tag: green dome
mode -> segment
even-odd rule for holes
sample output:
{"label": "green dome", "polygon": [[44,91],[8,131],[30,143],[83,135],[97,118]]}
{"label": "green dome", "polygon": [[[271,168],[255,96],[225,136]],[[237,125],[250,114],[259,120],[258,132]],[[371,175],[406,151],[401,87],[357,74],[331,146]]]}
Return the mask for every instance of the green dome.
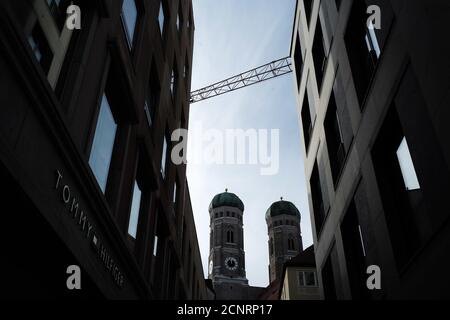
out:
{"label": "green dome", "polygon": [[300,220],[300,213],[299,211],[294,204],[288,201],[281,200],[272,204],[266,213],[266,220],[270,217],[274,217],[282,215],[286,215],[295,216],[299,218]]}
{"label": "green dome", "polygon": [[226,192],[216,195],[213,199],[210,205],[210,210],[213,209],[226,206],[238,208],[242,211],[244,211],[244,205],[240,198],[236,195],[227,191]]}

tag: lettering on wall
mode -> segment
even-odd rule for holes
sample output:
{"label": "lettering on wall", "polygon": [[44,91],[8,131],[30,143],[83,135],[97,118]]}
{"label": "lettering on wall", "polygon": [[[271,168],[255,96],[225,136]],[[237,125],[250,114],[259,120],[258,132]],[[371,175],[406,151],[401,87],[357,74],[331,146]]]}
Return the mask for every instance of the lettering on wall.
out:
{"label": "lettering on wall", "polygon": [[124,277],[117,264],[112,257],[110,253],[97,234],[93,225],[90,221],[87,213],[81,206],[79,200],[69,185],[64,183],[63,174],[58,170],[56,170],[56,179],[55,190],[60,194],[60,199],[66,207],[66,212],[73,220],[75,224],[86,240],[86,241],[90,242],[91,246],[106,269],[111,275],[118,286],[122,288],[124,284]]}

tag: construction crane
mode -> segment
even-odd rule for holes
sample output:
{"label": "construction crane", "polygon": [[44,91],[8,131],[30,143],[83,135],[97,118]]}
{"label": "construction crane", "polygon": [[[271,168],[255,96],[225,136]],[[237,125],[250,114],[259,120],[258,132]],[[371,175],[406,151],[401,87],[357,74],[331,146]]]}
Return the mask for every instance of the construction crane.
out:
{"label": "construction crane", "polygon": [[265,81],[291,73],[293,71],[291,62],[289,56],[269,63],[224,80],[192,92],[190,99],[191,104],[195,103],[221,95]]}

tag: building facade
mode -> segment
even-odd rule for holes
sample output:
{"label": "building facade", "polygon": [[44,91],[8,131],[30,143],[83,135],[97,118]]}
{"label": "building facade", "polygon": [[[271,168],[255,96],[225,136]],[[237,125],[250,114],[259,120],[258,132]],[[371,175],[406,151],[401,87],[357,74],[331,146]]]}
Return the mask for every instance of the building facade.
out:
{"label": "building facade", "polygon": [[[322,296],[327,299],[375,299],[440,298],[449,297],[450,276],[447,271],[450,261],[447,253],[450,243],[450,230],[447,200],[450,190],[449,163],[450,159],[449,126],[449,84],[448,71],[450,64],[447,54],[450,44],[443,40],[446,36],[446,24],[450,13],[448,1],[374,0],[332,1],[299,0],[297,7],[291,50],[298,93],[298,110],[301,120],[306,172],[316,259]],[[369,290],[366,285],[367,267],[374,265],[381,269],[381,290]],[[439,281],[429,279],[430,273]]]}
{"label": "building facade", "polygon": [[[2,286],[4,296],[21,298],[88,297],[116,299],[203,299],[207,296],[189,193],[185,166],[171,163],[171,131],[188,127],[189,99],[194,31],[192,5],[190,0],[170,1],[165,0],[81,1],[36,0],[32,1],[1,1],[0,7],[0,172],[2,188],[1,201],[4,212],[9,212],[2,220],[3,230],[0,243],[3,254],[1,273],[6,276]],[[67,290],[67,268],[72,265],[81,267],[82,290]],[[67,27],[66,12],[70,3],[79,6],[81,17],[73,7],[68,11],[74,19],[79,19],[81,29]]]}
{"label": "building facade", "polygon": [[293,203],[280,199],[282,200],[272,204],[267,211],[265,216],[268,229],[268,233],[269,239],[268,243],[270,264],[269,267],[269,278],[271,283],[281,279],[284,263],[296,256],[303,251],[303,247],[300,226],[300,213]]}
{"label": "building facade", "polygon": [[238,196],[225,190],[227,192],[216,195],[211,202],[209,207],[210,219],[210,243],[209,266],[209,277],[212,281],[217,300],[253,300],[257,298],[263,289],[249,286],[246,276],[244,242],[243,218],[244,210],[244,204]]}
{"label": "building facade", "polygon": [[320,300],[321,297],[315,263],[314,246],[309,247],[295,257],[285,263],[280,281],[281,283],[279,294],[279,300]]}

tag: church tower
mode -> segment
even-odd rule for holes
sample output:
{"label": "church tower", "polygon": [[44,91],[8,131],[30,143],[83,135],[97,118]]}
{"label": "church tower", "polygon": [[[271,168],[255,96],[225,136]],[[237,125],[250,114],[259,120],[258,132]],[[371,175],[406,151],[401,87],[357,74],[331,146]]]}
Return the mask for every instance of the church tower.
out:
{"label": "church tower", "polygon": [[248,281],[246,277],[245,266],[244,238],[243,227],[243,220],[244,204],[238,196],[225,190],[225,193],[218,194],[213,199],[209,207],[210,221],[210,243],[209,266],[209,278],[212,279],[217,299],[222,300],[236,299],[237,300],[246,299],[248,292]]}
{"label": "church tower", "polygon": [[270,264],[269,269],[270,283],[272,283],[276,280],[280,280],[281,274],[283,270],[283,264],[303,251],[303,247],[300,226],[300,213],[294,204],[281,198],[281,200],[272,204],[266,213],[266,222],[268,227],[269,243],[268,242]]}

